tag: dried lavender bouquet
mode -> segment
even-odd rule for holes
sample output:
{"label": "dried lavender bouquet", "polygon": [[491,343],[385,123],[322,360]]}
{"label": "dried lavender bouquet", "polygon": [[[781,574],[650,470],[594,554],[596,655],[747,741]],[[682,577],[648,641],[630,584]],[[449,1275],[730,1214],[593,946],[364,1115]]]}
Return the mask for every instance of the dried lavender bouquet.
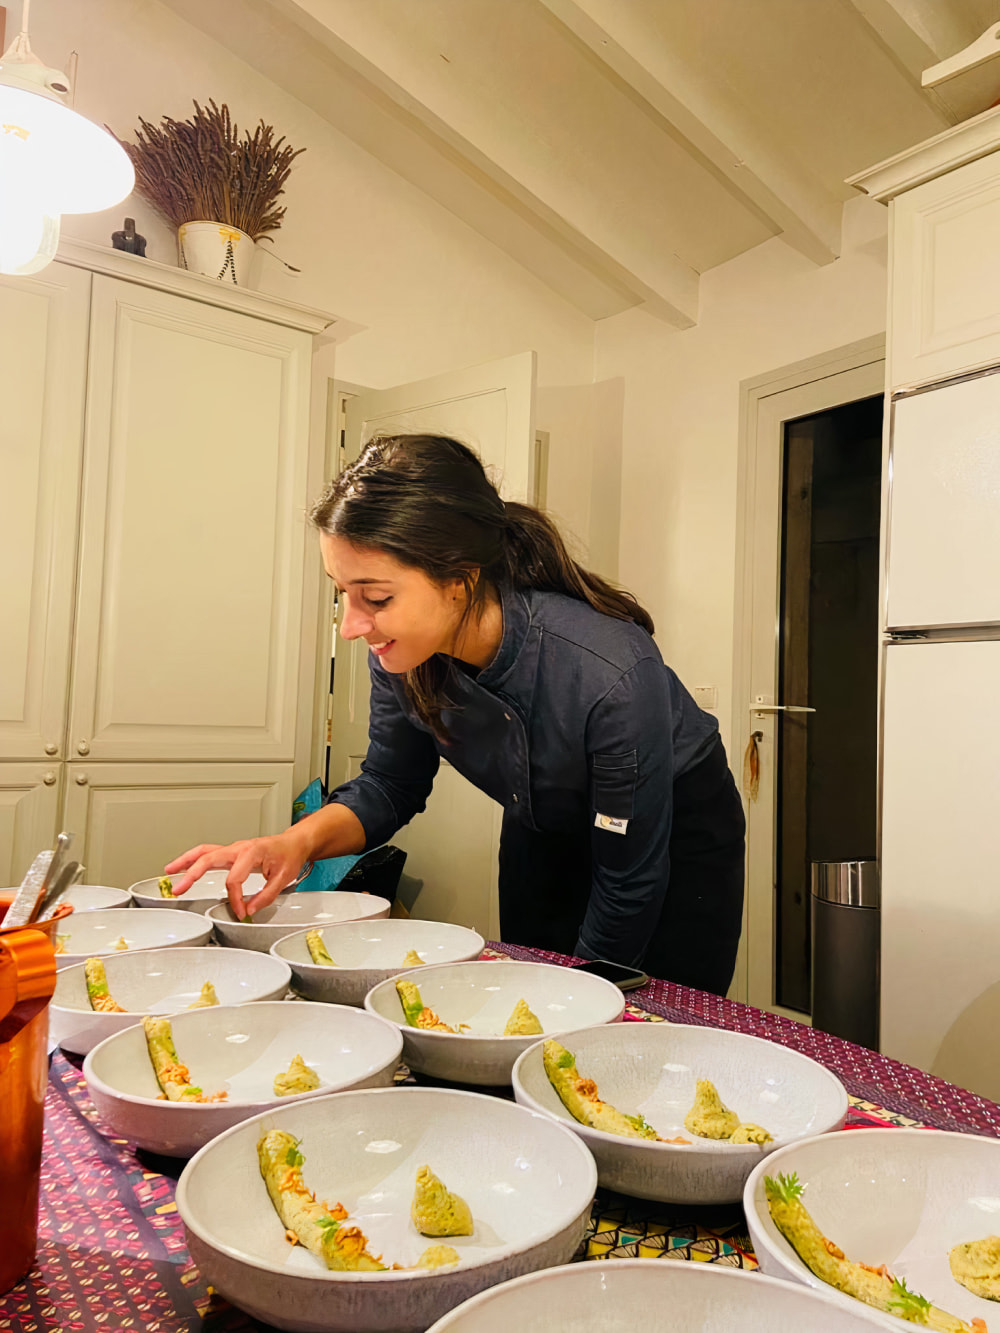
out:
{"label": "dried lavender bouquet", "polygon": [[287,210],[276,202],[283,193],[294,159],[305,149],[292,149],[282,136],[276,138],[274,128],[260,121],[255,131],[241,134],[225,103],[220,107],[211,99],[205,107],[194,101],[194,115],[186,121],[164,116],[158,126],[140,117],[135,144],[119,139],[134,165],[137,192],[176,227],[191,221],[217,221],[242,230],[255,241],[278,229]]}

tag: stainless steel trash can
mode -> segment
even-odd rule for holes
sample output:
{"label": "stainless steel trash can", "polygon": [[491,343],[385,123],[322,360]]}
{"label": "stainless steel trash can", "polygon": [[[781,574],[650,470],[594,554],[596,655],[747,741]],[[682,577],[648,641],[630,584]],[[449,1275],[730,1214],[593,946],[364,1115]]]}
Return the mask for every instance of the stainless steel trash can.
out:
{"label": "stainless steel trash can", "polygon": [[877,1051],[879,1039],[880,904],[879,870],[876,860],[817,861],[811,862],[811,900],[812,912],[811,977],[812,1021],[813,1027]]}

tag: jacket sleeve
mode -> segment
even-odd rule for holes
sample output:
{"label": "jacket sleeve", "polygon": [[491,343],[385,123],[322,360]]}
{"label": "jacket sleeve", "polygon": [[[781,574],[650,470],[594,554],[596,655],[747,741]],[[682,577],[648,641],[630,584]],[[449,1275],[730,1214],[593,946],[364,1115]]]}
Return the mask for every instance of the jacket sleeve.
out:
{"label": "jacket sleeve", "polygon": [[370,850],[385,843],[417,814],[423,812],[439,766],[439,757],[433,737],[413,724],[407,716],[388,675],[372,653],[368,655],[371,681],[369,733],[369,745],[359,776],[332,790],[327,803],[343,803],[358,817],[365,831],[366,847]]}
{"label": "jacket sleeve", "polygon": [[590,829],[592,860],[592,890],[575,951],[585,958],[602,957],[634,967],[641,963],[663,906],[670,874],[669,848],[673,813],[673,717],[663,663],[649,657],[634,665],[593,709],[588,720],[586,739],[590,785]]}

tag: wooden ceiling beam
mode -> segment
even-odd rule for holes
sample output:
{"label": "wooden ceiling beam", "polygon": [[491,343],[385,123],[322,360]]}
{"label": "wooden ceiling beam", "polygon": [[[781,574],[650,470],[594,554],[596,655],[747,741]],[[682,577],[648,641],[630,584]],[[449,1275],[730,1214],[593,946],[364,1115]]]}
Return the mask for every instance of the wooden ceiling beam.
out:
{"label": "wooden ceiling beam", "polygon": [[292,17],[313,40],[319,42],[397,112],[402,121],[441,146],[444,153],[505,198],[514,201],[522,216],[532,218],[551,236],[559,236],[571,251],[584,257],[613,282],[635,294],[637,304],[675,328],[689,328],[697,322],[699,274],[676,255],[660,249],[652,260],[629,248],[627,232],[619,232],[613,245],[592,240],[588,218],[576,214],[573,201],[554,190],[547,194],[531,188],[501,166],[457,127],[436,114],[419,95],[391,76],[335,28],[337,6],[308,0],[271,0],[280,11]]}
{"label": "wooden ceiling beam", "polygon": [[641,43],[624,27],[619,0],[538,0],[616,77],[696,155],[742,200],[767,220],[786,242],[818,264],[828,263],[839,255],[842,203],[774,151],[773,147],[755,140],[713,93],[708,82],[659,44]]}

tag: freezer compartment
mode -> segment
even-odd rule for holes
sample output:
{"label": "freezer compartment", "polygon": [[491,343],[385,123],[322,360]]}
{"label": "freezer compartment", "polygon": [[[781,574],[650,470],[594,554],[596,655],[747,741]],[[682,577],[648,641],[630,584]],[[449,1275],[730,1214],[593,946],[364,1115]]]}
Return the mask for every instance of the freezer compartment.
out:
{"label": "freezer compartment", "polygon": [[990,373],[897,399],[893,402],[886,580],[886,622],[888,628],[1000,624],[1000,497],[1000,373]]}
{"label": "freezer compartment", "polygon": [[881,1041],[883,1052],[998,1101],[1000,1094],[1000,816],[1000,641],[976,642],[919,642],[888,644],[884,662],[881,830],[882,938]]}

